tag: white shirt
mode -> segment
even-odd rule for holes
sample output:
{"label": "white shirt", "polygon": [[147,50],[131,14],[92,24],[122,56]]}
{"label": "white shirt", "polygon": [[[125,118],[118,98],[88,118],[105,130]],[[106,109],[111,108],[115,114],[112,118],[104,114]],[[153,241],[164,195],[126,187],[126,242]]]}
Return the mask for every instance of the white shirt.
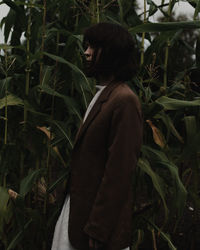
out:
{"label": "white shirt", "polygon": [[84,123],[88,115],[95,103],[102,92],[106,86],[106,85],[104,86],[100,85],[96,85],[96,87],[98,90],[93,98],[90,103],[87,109],[84,117],[83,122]]}

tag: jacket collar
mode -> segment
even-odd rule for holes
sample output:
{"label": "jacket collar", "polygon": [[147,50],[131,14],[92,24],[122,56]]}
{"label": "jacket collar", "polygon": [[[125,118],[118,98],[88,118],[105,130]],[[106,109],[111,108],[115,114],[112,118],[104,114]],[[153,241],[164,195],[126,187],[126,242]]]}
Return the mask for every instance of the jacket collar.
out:
{"label": "jacket collar", "polygon": [[75,148],[75,146],[83,135],[91,123],[100,111],[101,109],[102,104],[108,100],[109,96],[111,93],[121,82],[112,82],[108,84],[108,85],[102,92],[98,98],[96,102],[92,108],[86,119],[84,123],[82,122],[75,138],[74,146]]}

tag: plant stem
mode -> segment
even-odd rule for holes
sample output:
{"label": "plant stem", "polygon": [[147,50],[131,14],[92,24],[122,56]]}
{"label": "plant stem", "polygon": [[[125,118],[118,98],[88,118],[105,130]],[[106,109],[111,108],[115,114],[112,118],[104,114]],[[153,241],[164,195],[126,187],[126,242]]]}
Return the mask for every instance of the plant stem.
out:
{"label": "plant stem", "polygon": [[47,215],[47,208],[48,196],[49,196],[47,192],[47,191],[49,184],[49,170],[50,154],[51,148],[50,143],[50,139],[48,139],[48,143],[47,146],[48,144],[47,159],[46,166],[47,170],[46,185],[46,193],[44,203],[43,212],[46,217]]}
{"label": "plant stem", "polygon": [[139,246],[141,242],[142,236],[141,231],[139,228],[137,232],[138,233],[137,237],[138,235],[136,244],[135,249],[138,250],[139,248]]}
{"label": "plant stem", "polygon": [[167,45],[167,46],[165,50],[165,54],[164,69],[164,81],[163,79],[164,83],[164,89],[168,88],[167,87],[167,78],[168,70],[167,72],[168,64],[169,52],[170,42],[168,38]]}
{"label": "plant stem", "polygon": [[6,174],[4,174],[3,179],[3,187],[6,188]]}
{"label": "plant stem", "polygon": [[31,29],[31,8],[29,8],[29,15],[28,19],[27,36],[26,53],[26,84],[25,93],[27,97],[29,93],[30,77],[30,45]]}
{"label": "plant stem", "polygon": [[153,249],[156,250],[157,250],[157,246],[156,241],[155,232],[153,228],[151,232],[152,232],[153,245]]}
{"label": "plant stem", "polygon": [[[30,70],[31,72],[30,67],[30,45],[31,29],[31,7],[29,7],[28,24],[27,28],[27,32],[26,49],[26,70],[25,68],[26,74],[26,80],[25,93],[25,97],[27,98],[29,94],[30,80]],[[25,103],[24,105],[24,128],[25,128],[27,120],[27,109]],[[32,3],[33,2],[29,3],[32,4]]]}
{"label": "plant stem", "polygon": [[[145,36],[145,32],[143,32],[142,35],[141,47],[140,52],[141,50],[140,59],[140,67],[142,70],[142,67],[144,63],[144,46]],[[145,24],[147,21],[147,11],[146,0],[144,0],[144,18],[143,23]],[[141,84],[142,86],[143,84],[143,75],[140,76],[142,77],[139,77]],[[139,93],[140,99],[142,96],[142,94],[141,89]]]}
{"label": "plant stem", "polygon": [[100,17],[99,4],[99,0],[96,0],[96,13],[97,23],[101,22],[100,21]]}
{"label": "plant stem", "polygon": [[198,17],[200,5],[200,1],[197,1],[195,11],[193,17],[194,22],[196,20],[198,20]]}
{"label": "plant stem", "polygon": [[[164,80],[163,78],[164,85],[164,89],[168,88],[167,87],[167,82],[168,78],[167,80],[168,70],[168,65],[169,51],[170,45],[170,41],[168,38],[167,43],[167,45],[165,51],[164,69]],[[169,21],[171,16],[172,10],[172,0],[169,0],[168,11],[168,16],[167,21]]]}
{"label": "plant stem", "polygon": [[8,75],[8,59],[7,52],[6,50],[4,51],[5,55],[5,127],[4,138],[4,142],[5,146],[7,144],[7,140],[8,126],[8,101],[7,97],[8,93],[7,81]]}
{"label": "plant stem", "polygon": [[46,35],[46,10],[47,12],[46,5],[46,0],[43,0],[43,18],[42,33],[42,37],[41,48],[40,53],[41,51],[40,58],[40,84],[42,84],[43,78],[43,58],[44,46]]}
{"label": "plant stem", "polygon": [[[145,32],[143,32],[142,35],[141,51],[141,55],[140,64],[142,66],[144,63],[144,44],[145,36]],[[144,0],[144,25],[147,21],[147,13],[146,4],[146,0]]]}
{"label": "plant stem", "polygon": [[22,179],[24,174],[24,157],[25,159],[24,153],[25,152],[21,151],[20,160],[20,179]]}
{"label": "plant stem", "polygon": [[6,77],[6,82],[5,86],[6,84],[5,97],[5,127],[4,142],[5,146],[7,144],[7,140],[8,126],[8,105],[7,101],[8,103],[7,98],[7,93],[8,95],[7,88],[7,74]]}

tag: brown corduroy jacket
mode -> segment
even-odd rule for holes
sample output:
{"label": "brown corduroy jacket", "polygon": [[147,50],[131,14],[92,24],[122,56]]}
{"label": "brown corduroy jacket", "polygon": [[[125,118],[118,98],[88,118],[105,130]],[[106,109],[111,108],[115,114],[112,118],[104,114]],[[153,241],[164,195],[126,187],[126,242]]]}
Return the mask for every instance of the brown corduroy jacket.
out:
{"label": "brown corduroy jacket", "polygon": [[69,227],[68,229],[70,242],[76,249],[85,250],[89,250],[89,236],[105,244],[105,250],[120,250],[131,245],[131,227],[133,202],[132,197],[132,179],[139,155],[142,141],[142,121],[140,105],[138,99],[131,89],[124,83],[110,83],[102,92],[89,114],[84,123],[80,128],[76,138],[72,154],[70,185],[70,204]]}

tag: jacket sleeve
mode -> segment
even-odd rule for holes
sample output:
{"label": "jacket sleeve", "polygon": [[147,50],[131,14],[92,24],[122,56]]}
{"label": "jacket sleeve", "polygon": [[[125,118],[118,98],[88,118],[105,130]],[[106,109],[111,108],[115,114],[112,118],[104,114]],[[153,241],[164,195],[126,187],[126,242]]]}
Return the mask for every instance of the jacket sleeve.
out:
{"label": "jacket sleeve", "polygon": [[84,229],[85,233],[91,237],[102,242],[106,243],[115,227],[122,208],[128,198],[128,196],[132,183],[132,177],[133,171],[136,166],[140,150],[142,138],[142,121],[139,102],[137,101],[136,97],[129,96],[121,101],[114,110],[113,113],[110,130],[108,148],[108,157],[105,168],[104,176],[101,183],[87,223]]}

